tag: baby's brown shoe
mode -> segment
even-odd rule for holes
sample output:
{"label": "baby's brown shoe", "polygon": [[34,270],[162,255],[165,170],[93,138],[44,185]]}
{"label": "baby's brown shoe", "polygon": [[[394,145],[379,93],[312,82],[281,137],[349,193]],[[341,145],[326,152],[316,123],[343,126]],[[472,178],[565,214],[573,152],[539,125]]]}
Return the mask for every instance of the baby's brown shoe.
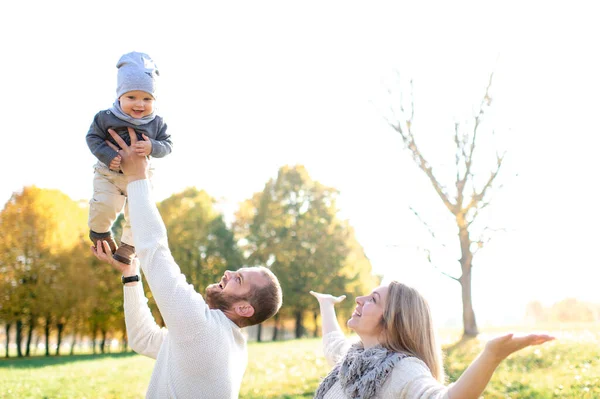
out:
{"label": "baby's brown shoe", "polygon": [[121,244],[113,255],[113,258],[119,262],[126,264],[131,264],[136,255],[134,246],[129,245],[125,243],[121,243]]}
{"label": "baby's brown shoe", "polygon": [[117,249],[117,246],[115,241],[113,237],[112,236],[111,232],[102,233],[98,233],[91,230],[90,230],[89,234],[89,238],[90,238],[95,248],[97,249],[97,243],[99,240],[103,241],[107,241],[110,247],[112,253],[114,254]]}

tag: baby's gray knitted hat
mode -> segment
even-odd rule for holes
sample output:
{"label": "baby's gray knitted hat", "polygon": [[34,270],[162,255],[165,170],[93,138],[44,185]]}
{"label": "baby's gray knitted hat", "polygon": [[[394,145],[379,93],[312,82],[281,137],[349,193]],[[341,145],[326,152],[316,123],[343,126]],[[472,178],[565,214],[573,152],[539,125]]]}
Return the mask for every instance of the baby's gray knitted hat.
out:
{"label": "baby's gray knitted hat", "polygon": [[154,96],[156,88],[156,79],[159,75],[158,70],[153,60],[147,54],[138,52],[131,52],[122,56],[117,63],[118,72],[117,79],[117,98],[119,98],[125,93],[137,90],[146,92]]}

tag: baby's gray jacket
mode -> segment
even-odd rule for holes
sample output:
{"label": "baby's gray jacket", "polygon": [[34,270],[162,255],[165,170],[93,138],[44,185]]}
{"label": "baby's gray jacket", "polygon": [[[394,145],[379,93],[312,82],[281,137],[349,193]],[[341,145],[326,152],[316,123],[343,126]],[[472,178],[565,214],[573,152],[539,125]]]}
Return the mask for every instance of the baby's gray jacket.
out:
{"label": "baby's gray jacket", "polygon": [[150,156],[157,158],[161,158],[171,153],[172,149],[172,144],[171,137],[167,132],[167,126],[162,117],[156,115],[152,121],[146,124],[136,126],[120,119],[109,110],[102,110],[96,114],[88,132],[86,138],[88,146],[93,154],[103,163],[108,166],[112,160],[117,156],[117,152],[107,145],[105,140],[108,140],[118,147],[120,147],[108,132],[109,128],[115,130],[124,141],[130,146],[131,142],[127,127],[132,127],[136,132],[138,140],[143,140],[142,134],[146,135],[152,143],[152,150]]}

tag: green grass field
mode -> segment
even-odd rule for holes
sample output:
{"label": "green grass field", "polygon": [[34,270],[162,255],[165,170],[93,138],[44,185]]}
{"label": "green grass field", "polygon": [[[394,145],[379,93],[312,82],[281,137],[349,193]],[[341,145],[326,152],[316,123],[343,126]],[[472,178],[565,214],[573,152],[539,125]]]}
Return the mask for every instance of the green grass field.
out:
{"label": "green grass field", "polygon": [[[74,398],[85,399],[116,398],[120,399],[143,398],[153,368],[153,360],[130,353],[92,356],[84,355],[22,359],[0,359],[0,398]],[[600,327],[593,330],[585,328],[552,332],[558,339],[543,346],[528,348],[514,355],[502,364],[496,372],[483,397],[487,399],[526,398],[530,399],[553,398],[591,399],[600,397]],[[245,375],[240,395],[241,399],[311,398],[321,378],[325,376],[329,369],[323,357],[320,338],[270,343],[250,343],[249,348],[249,365]],[[446,369],[451,381],[455,380],[481,350],[488,335],[482,334],[480,340],[472,340],[462,346],[449,350],[445,359]],[[500,332],[489,332],[493,337]]]}

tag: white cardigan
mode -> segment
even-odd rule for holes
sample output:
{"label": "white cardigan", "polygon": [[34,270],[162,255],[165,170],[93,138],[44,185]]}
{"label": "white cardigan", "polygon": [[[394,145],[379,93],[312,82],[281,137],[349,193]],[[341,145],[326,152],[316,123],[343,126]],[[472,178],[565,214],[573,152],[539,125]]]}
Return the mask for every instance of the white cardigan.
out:
{"label": "white cardigan", "polygon": [[237,399],[247,363],[247,349],[246,340],[240,329],[219,310],[209,309],[202,296],[189,284],[172,257],[168,246],[166,229],[153,199],[149,180],[137,180],[128,185],[129,211],[136,250],[145,276],[168,330],[157,325],[148,306],[141,283],[124,287],[124,310],[129,344],[136,352],[156,359],[146,398],[184,398]]}
{"label": "white cardigan", "polygon": [[[430,371],[423,361],[413,357],[408,357],[399,361],[389,375],[375,399],[449,399],[448,392],[448,388],[434,379]],[[344,357],[352,343],[339,331],[333,331],[326,334],[323,339],[324,354],[329,364],[333,366]],[[347,399],[338,380],[329,390],[325,395],[325,399]]]}

